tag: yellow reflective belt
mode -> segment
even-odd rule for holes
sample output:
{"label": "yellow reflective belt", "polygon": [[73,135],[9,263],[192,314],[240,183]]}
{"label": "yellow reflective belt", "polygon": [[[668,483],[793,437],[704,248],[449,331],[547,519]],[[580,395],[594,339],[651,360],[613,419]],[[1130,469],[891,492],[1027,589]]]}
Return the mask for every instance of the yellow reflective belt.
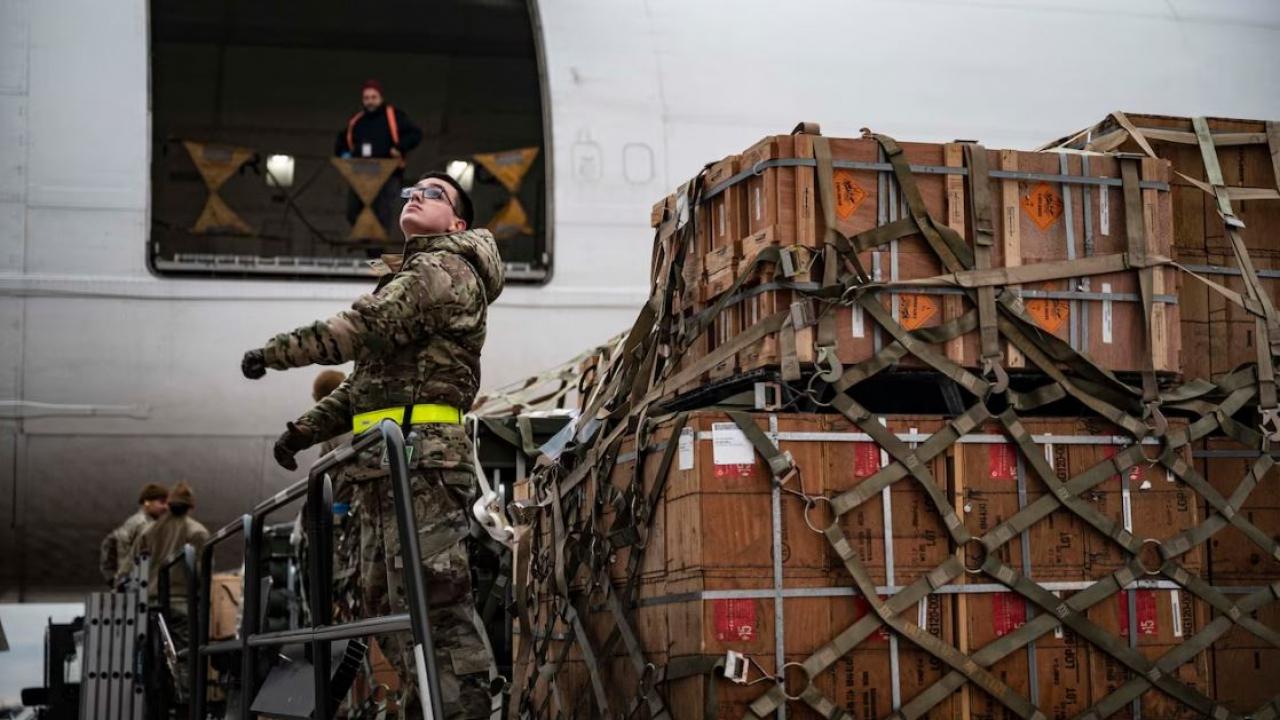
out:
{"label": "yellow reflective belt", "polygon": [[[438,404],[418,404],[413,406],[408,425],[437,423],[462,424],[462,412],[457,408],[450,406]],[[353,432],[358,434],[387,418],[404,425],[405,407],[401,406],[366,412],[355,415],[353,419]]]}

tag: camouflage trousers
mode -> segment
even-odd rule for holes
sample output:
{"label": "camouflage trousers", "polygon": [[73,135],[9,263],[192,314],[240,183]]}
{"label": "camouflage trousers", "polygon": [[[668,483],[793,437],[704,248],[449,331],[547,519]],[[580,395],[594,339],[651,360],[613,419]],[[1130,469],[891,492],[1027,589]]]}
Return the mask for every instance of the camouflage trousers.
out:
{"label": "camouflage trousers", "polygon": [[[429,617],[445,716],[451,719],[490,717],[490,674],[497,670],[474,604],[467,544],[469,529],[467,514],[475,478],[466,470],[414,469],[411,479],[413,510],[424,569]],[[354,508],[359,527],[361,604],[369,616],[408,612],[404,571],[390,481],[384,477],[355,484]],[[401,688],[401,717],[420,717],[412,636],[407,632],[376,638],[390,662],[396,664]]]}

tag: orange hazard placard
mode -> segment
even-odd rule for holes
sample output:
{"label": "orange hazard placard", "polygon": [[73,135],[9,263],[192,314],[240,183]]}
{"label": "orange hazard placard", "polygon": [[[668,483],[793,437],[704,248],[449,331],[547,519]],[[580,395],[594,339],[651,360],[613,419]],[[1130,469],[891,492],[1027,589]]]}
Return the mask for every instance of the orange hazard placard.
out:
{"label": "orange hazard placard", "polygon": [[836,170],[833,174],[833,181],[836,197],[836,215],[843,220],[847,220],[857,209],[868,194],[854,181],[853,173],[846,170]]}
{"label": "orange hazard placard", "polygon": [[1028,313],[1037,325],[1051,333],[1056,333],[1063,324],[1069,318],[1070,310],[1067,300],[1041,299],[1032,299],[1026,301],[1025,306]]}
{"label": "orange hazard placard", "polygon": [[1063,214],[1064,208],[1061,196],[1046,182],[1040,182],[1032,189],[1030,193],[1021,199],[1021,207],[1042,231],[1051,226]]}
{"label": "orange hazard placard", "polygon": [[933,298],[927,295],[900,295],[899,300],[899,322],[907,330],[914,330],[922,326],[937,313],[937,303]]}

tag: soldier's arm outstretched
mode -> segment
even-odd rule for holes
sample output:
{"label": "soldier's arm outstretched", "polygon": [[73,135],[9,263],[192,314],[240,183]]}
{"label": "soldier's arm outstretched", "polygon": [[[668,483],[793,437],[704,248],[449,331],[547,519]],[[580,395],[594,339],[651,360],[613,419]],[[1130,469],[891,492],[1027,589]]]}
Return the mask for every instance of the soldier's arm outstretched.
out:
{"label": "soldier's arm outstretched", "polygon": [[313,364],[334,365],[382,353],[394,347],[416,343],[433,330],[461,321],[462,317],[477,312],[475,290],[477,283],[464,262],[439,253],[422,253],[412,257],[398,276],[375,294],[362,296],[350,309],[333,317],[274,336],[261,350],[248,352],[241,367],[248,378],[260,377],[266,368],[281,370]]}

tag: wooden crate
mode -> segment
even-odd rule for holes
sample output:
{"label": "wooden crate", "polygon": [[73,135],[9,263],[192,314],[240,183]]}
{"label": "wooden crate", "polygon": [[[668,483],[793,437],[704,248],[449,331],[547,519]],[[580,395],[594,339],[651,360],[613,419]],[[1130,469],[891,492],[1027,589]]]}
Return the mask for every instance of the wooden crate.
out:
{"label": "wooden crate", "polygon": [[[1113,156],[986,150],[989,169],[1014,175],[989,180],[994,241],[992,267],[1027,265],[1125,253],[1129,247],[1119,160]],[[1032,325],[1028,335],[1057,337],[1107,370],[1136,373],[1150,365],[1158,372],[1172,376],[1180,371],[1179,272],[1166,266],[1153,271],[1154,302],[1150,314],[1150,340],[1136,272],[1130,271],[1031,283],[1016,288]],[[703,265],[709,269],[702,299],[706,303],[721,297],[762,249],[774,245],[795,249],[793,282],[821,280],[820,247],[826,231],[824,215],[816,205],[816,172],[812,166],[772,167],[769,162],[787,158],[812,161],[815,135],[770,136],[743,153],[736,168],[762,168],[739,184],[745,188],[748,231],[733,262],[727,245],[708,254]],[[828,138],[835,167],[835,220],[840,231],[850,237],[908,216],[906,201],[892,174],[882,168],[879,145],[873,138]],[[930,168],[913,176],[928,214],[959,232],[971,248],[975,239],[970,215],[963,145],[902,142],[903,153],[912,165]],[[894,288],[877,291],[880,306],[906,331],[925,330],[958,318],[976,307],[960,289],[944,287]],[[872,282],[887,282],[932,278],[950,271],[922,235],[916,234],[861,252],[858,259]],[[1170,193],[1156,188],[1170,180],[1165,162],[1146,158],[1141,160],[1143,236],[1137,240],[1149,256],[1169,256],[1173,231]],[[894,338],[864,308],[856,305],[834,307],[838,357],[846,367],[868,359]],[[790,305],[796,294],[766,285],[781,278],[775,263],[766,263],[742,288],[747,295],[764,284],[766,294],[739,301],[747,315],[760,315],[758,306]],[[983,366],[977,330],[932,347],[951,361],[972,369]],[[775,338],[769,338],[739,356],[742,370],[779,365]],[[1001,339],[1002,364],[1013,370],[1027,366],[1020,352]],[[815,334],[809,333],[797,345],[799,361],[812,363]],[[897,363],[906,369],[927,367],[923,361],[909,354]],[[1199,313],[1211,312],[1207,296]]]}
{"label": "wooden crate", "polygon": [[[706,249],[704,264],[708,273],[714,273],[725,268],[736,267],[741,254],[741,244],[746,225],[745,186],[740,183],[731,186],[703,203],[699,209],[698,232],[702,238],[700,244]],[[740,168],[741,158],[735,154],[711,166],[704,178],[704,187],[710,189],[730,179]]]}
{"label": "wooden crate", "polygon": [[[1080,278],[1031,283],[1021,286],[1024,308],[1039,332],[1057,337],[1098,364],[1115,372],[1143,371],[1149,351],[1155,370],[1169,374],[1178,372],[1179,331],[1177,305],[1173,302],[1179,278],[1175,269],[1157,269],[1153,285],[1156,298],[1151,317],[1154,338],[1150,351],[1143,330],[1144,311],[1138,297],[1138,274],[1127,271]],[[1027,265],[1126,252],[1123,191],[1120,186],[1053,182],[1032,178],[992,178],[990,185],[993,230],[992,267]],[[854,235],[909,214],[894,180],[871,171],[836,169],[839,181],[855,189],[843,194],[860,200],[836,220],[842,232]],[[1056,154],[987,150],[989,169],[1040,176],[1068,176],[1115,179],[1121,175],[1117,159],[1110,157],[1079,158]],[[948,271],[923,238],[917,234],[860,254],[861,263],[873,280],[889,282],[933,276]],[[931,327],[960,316],[974,306],[954,291],[931,290],[923,292],[882,292],[882,305],[906,331]],[[972,248],[973,234],[967,208],[967,184],[954,175],[916,173],[915,180],[928,213],[962,233]],[[840,357],[845,364],[861,361],[892,339],[862,308],[844,307],[839,313]],[[1145,251],[1151,255],[1168,255],[1171,232],[1169,193],[1144,189]],[[900,143],[910,164],[941,168],[959,165],[957,144]],[[952,361],[974,368],[982,363],[977,331],[950,342],[933,346]],[[833,159],[870,162],[878,147],[873,139],[831,140]],[[1142,178],[1162,183],[1168,179],[1168,167],[1155,161],[1143,161]],[[1001,340],[1002,357],[1007,368],[1025,367],[1025,358]],[[900,364],[910,367],[922,364],[909,356]]]}
{"label": "wooden crate", "polygon": [[[1215,585],[1230,586],[1234,585],[1257,586],[1280,581],[1280,558],[1273,557],[1233,526],[1226,526],[1216,533],[1209,542],[1208,557],[1210,576]],[[1197,452],[1196,465],[1211,485],[1225,498],[1229,499],[1247,476],[1259,455],[1257,450],[1251,450],[1227,438],[1209,438],[1202,451]],[[1280,468],[1273,467],[1254,488],[1240,509],[1240,515],[1271,537],[1280,537]]]}
{"label": "wooden crate", "polygon": [[[1171,162],[1174,173],[1171,177],[1173,258],[1192,269],[1240,292],[1243,288],[1238,266],[1214,198],[1190,180],[1207,183],[1208,179],[1191,118],[1145,114],[1129,114],[1126,119],[1141,133],[1156,156]],[[1239,191],[1249,188],[1259,191],[1253,199],[1232,200],[1233,213],[1245,224],[1239,233],[1272,300],[1280,298],[1280,199],[1264,197],[1280,188],[1276,151],[1280,144],[1280,133],[1273,122],[1209,117],[1206,122],[1214,138],[1224,184]],[[1186,377],[1217,378],[1244,362],[1256,361],[1256,328],[1241,309],[1233,306],[1194,278],[1184,277],[1179,293],[1183,327],[1184,344],[1180,362]],[[1143,146],[1110,115],[1087,132],[1053,144],[1068,148],[1143,153]]]}
{"label": "wooden crate", "polygon": [[[647,659],[659,667],[673,659],[722,657],[729,651],[744,653],[773,673],[777,643],[772,474],[734,422],[717,411],[695,411],[677,436],[668,420],[649,435],[639,476],[646,498],[661,480],[666,485],[651,520],[636,589],[640,600],[629,621]],[[847,591],[854,584],[824,538],[807,526],[802,499],[784,492],[779,497],[778,547],[782,589],[782,654],[786,662],[801,662],[868,612],[868,604]],[[956,553],[931,492],[908,475],[842,516],[840,526],[876,586],[908,586]],[[943,499],[974,534],[983,534],[1050,491],[1008,442],[996,442],[1000,428],[987,423],[924,463]],[[1055,717],[1075,717],[1131,679],[1129,670],[1070,630],[1051,631],[994,663],[989,669],[1008,686]],[[880,720],[895,712],[892,670],[896,653],[898,700],[905,704],[951,671],[940,658],[887,631],[877,631],[812,679],[816,688],[859,720]],[[756,413],[751,416],[759,429],[777,433],[778,449],[790,453],[799,472],[787,480],[787,488],[834,497],[859,487],[891,461],[885,452],[842,416]],[[1041,612],[1012,592],[990,592],[992,577],[962,575],[900,615],[948,646],[970,654],[1016,630]],[[1128,644],[1152,660],[1166,654],[1204,627],[1211,617],[1204,603],[1183,590],[1142,588],[1132,591],[1133,623],[1128,592],[1117,593],[1086,610],[1087,619]],[[1096,551],[1101,535],[1070,513],[1058,509],[1026,530],[1030,556],[1016,537],[998,551],[1002,560],[1041,582],[1063,583],[1062,597],[1113,572],[1110,553]],[[1167,538],[1203,520],[1201,507],[1182,485],[1140,466],[1123,477],[1110,476],[1082,495],[1110,520],[1128,525],[1137,537]],[[1112,456],[1118,431],[1106,423],[1075,418],[1026,418],[1023,422],[1058,479],[1064,482]],[[1276,651],[1258,639],[1233,631],[1225,642],[1195,656],[1172,674],[1201,693],[1238,691],[1241,681],[1211,673],[1216,662],[1262,682]],[[721,717],[739,717],[772,683],[739,686],[721,677],[697,676],[674,681],[665,687],[673,718],[697,717],[714,686]],[[622,642],[603,652],[602,643],[615,631],[616,619],[593,590],[586,625],[595,642],[611,707],[630,700],[641,678]],[[927,712],[932,720],[1008,717],[1003,704],[966,685]],[[950,421],[944,416],[883,416],[882,424],[908,446],[923,444]],[[562,690],[569,705],[588,703],[592,691],[580,652],[573,650]],[[634,442],[625,440],[605,493],[613,498],[637,476]],[[1143,718],[1184,718],[1192,713],[1155,689],[1139,698]],[[622,587],[632,547],[617,551],[609,572],[615,587]],[[1243,712],[1258,707],[1261,690],[1253,689],[1231,702]],[[667,478],[657,477],[658,460],[671,443],[677,444]],[[1179,559],[1192,572],[1200,572],[1204,563],[1195,551]],[[816,717],[803,702],[786,706],[790,717]],[[1258,613],[1272,628],[1280,618],[1280,605]],[[608,528],[619,508],[607,502],[601,520]],[[829,520],[821,511],[808,519],[820,525]],[[1280,496],[1273,485],[1258,501]]]}

